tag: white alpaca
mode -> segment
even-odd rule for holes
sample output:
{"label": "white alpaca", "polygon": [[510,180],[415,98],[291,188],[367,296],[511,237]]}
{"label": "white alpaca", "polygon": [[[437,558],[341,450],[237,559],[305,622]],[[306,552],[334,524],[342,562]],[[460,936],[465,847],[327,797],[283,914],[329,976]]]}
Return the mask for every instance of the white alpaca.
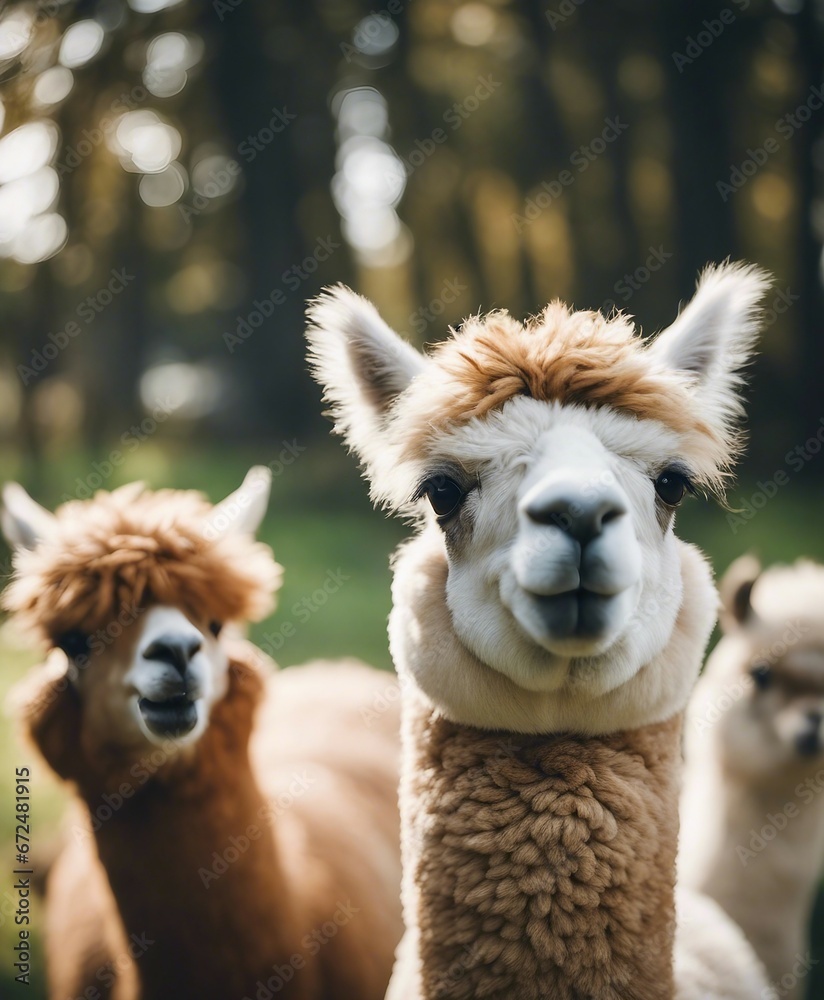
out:
{"label": "white alpaca", "polygon": [[725,266],[706,270],[694,299],[668,330],[646,345],[627,318],[571,311],[557,302],[524,326],[502,311],[471,320],[429,355],[420,354],[389,329],[369,303],[340,287],[312,307],[311,358],[341,433],[364,463],[375,500],[418,521],[419,532],[396,556],[390,636],[392,654],[405,686],[401,800],[406,934],[389,991],[398,1000],[483,997],[494,1000],[714,997],[752,999],[765,984],[762,970],[737,928],[709,900],[686,896],[684,929],[710,919],[716,934],[675,933],[674,885],[681,720],[714,619],[716,596],[706,563],[695,549],[675,539],[674,510],[693,486],[717,487],[737,453],[738,373],[752,352],[765,277],[751,267]]}
{"label": "white alpaca", "polygon": [[47,512],[13,483],[4,489],[3,527],[15,551],[15,577],[4,595],[4,605],[52,650],[45,665],[31,672],[18,690],[18,718],[49,764],[76,792],[74,833],[48,874],[45,933],[50,996],[144,1000],[234,1000],[283,996],[295,1000],[382,999],[401,931],[397,796],[399,719],[393,705],[368,727],[362,717],[386,690],[388,677],[354,662],[310,665],[270,676],[266,658],[232,631],[268,613],[281,575],[270,550],[252,537],[266,509],[271,476],[264,469],[252,471],[241,488],[215,508],[193,491],[147,491],[137,483]]}
{"label": "white alpaca", "polygon": [[678,879],[710,895],[737,921],[764,962],[779,997],[801,998],[810,967],[808,927],[824,856],[824,567],[808,562],[762,571],[754,558],[744,556],[731,566],[721,583],[724,635],[709,659],[689,707],[685,733],[686,763]]}

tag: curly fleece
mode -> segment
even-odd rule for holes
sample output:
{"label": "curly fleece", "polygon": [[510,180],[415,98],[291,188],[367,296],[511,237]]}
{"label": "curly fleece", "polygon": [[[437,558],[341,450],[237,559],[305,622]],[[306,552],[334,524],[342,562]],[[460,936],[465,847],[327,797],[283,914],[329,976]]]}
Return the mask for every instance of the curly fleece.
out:
{"label": "curly fleece", "polygon": [[411,916],[419,943],[419,999],[551,1000],[665,1000],[673,997],[673,896],[677,831],[677,779],[680,756],[681,716],[640,730],[597,737],[565,735],[551,737],[485,732],[448,721],[420,701],[406,708],[407,746],[402,794],[405,828],[405,862],[412,870],[405,880],[407,921]]}
{"label": "curly fleece", "polygon": [[215,508],[198,492],[169,490],[149,491],[137,482],[111,492],[99,491],[91,501],[70,501],[57,509],[54,530],[33,549],[16,552],[14,579],[3,595],[3,606],[15,614],[18,624],[49,643],[73,629],[91,633],[116,621],[124,610],[155,604],[171,604],[194,615],[219,622],[263,619],[271,610],[282,573],[267,546],[241,534],[225,537],[209,530],[209,519]]}
{"label": "curly fleece", "polygon": [[467,421],[500,407],[513,396],[525,395],[538,400],[589,405],[608,405],[643,418],[658,419],[679,431],[706,433],[710,430],[689,405],[689,393],[674,374],[656,366],[645,352],[645,345],[629,318],[620,314],[609,319],[594,311],[573,311],[559,300],[547,305],[540,315],[522,324],[502,310],[468,320],[452,337],[436,346],[431,353],[444,374],[443,398],[431,402],[427,416],[441,425]]}

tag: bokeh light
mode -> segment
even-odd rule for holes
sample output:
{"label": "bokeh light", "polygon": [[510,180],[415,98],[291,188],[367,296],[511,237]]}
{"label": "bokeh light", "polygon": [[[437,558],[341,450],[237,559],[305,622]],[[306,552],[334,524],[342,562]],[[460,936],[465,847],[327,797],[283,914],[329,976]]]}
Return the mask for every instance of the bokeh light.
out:
{"label": "bokeh light", "polygon": [[225,378],[212,365],[183,362],[167,362],[152,366],[143,373],[140,380],[140,396],[145,408],[150,411],[159,399],[172,401],[174,405],[174,417],[178,419],[195,419],[205,416],[218,408],[224,394]]}
{"label": "bokeh light", "polygon": [[355,49],[367,57],[382,57],[387,55],[397,43],[399,36],[399,30],[394,20],[384,14],[370,13],[357,24],[353,32],[352,43]]}
{"label": "bokeh light", "polygon": [[21,263],[32,264],[45,260],[59,252],[67,240],[68,232],[65,219],[57,213],[47,213],[36,216],[30,220],[25,228],[12,242],[12,256]]}
{"label": "bokeh light", "polygon": [[71,91],[74,84],[74,76],[70,70],[62,66],[54,66],[41,73],[36,79],[33,89],[33,99],[39,105],[44,107],[54,105],[64,100]]}
{"label": "bokeh light", "polygon": [[34,30],[34,16],[33,9],[21,5],[6,12],[0,19],[0,60],[10,60],[20,55],[26,48],[31,40]]}
{"label": "bokeh light", "polygon": [[109,138],[109,145],[120,158],[121,163],[125,169],[133,172],[156,173],[166,170],[179,154],[182,144],[182,139],[178,130],[163,120],[156,112],[149,110],[129,111],[121,117],[116,128]]}
{"label": "bokeh light", "polygon": [[186,84],[189,70],[199,62],[203,51],[203,43],[199,37],[186,35],[179,32],[168,32],[155,37],[147,46],[146,63],[142,77],[146,86],[153,95],[160,97],[171,97],[181,92]]}
{"label": "bokeh light", "polygon": [[0,186],[0,242],[6,243],[23,231],[31,218],[50,209],[56,201],[59,190],[59,182],[57,174],[51,166],[44,166],[33,173]]}
{"label": "bokeh light", "polygon": [[145,174],[141,179],[139,185],[139,194],[145,204],[152,207],[165,207],[173,204],[181,198],[186,188],[187,178],[186,171],[179,162],[171,162],[169,166],[158,172]]}
{"label": "bokeh light", "polygon": [[40,169],[51,161],[55,153],[58,140],[58,131],[53,122],[46,120],[38,120],[20,126],[0,139],[0,183],[16,180]]}
{"label": "bokeh light", "polygon": [[61,42],[58,59],[63,66],[69,69],[74,69],[85,65],[99,53],[103,44],[105,34],[103,28],[96,20],[87,19],[72,24],[66,29]]}
{"label": "bokeh light", "polygon": [[396,210],[406,187],[406,171],[402,161],[385,137],[388,133],[388,117],[385,99],[374,87],[352,88],[337,96],[332,105],[337,117],[338,152],[336,157],[337,171],[332,182],[332,195],[341,217],[343,234],[362,262],[374,264],[390,264],[406,259],[411,249],[411,237],[401,222]]}
{"label": "bokeh light", "polygon": [[128,0],[129,5],[135,12],[145,14],[151,14],[177,6],[185,1],[183,0]]}
{"label": "bokeh light", "polygon": [[473,2],[461,5],[454,13],[451,20],[451,27],[453,35],[459,43],[470,46],[482,46],[491,41],[495,35],[497,24],[497,17],[495,11],[484,3]]}

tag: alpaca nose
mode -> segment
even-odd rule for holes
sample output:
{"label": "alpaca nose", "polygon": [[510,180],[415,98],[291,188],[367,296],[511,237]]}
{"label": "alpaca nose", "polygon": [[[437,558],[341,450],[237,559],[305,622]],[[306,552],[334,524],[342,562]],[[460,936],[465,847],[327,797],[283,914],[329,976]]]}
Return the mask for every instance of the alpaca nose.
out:
{"label": "alpaca nose", "polygon": [[796,750],[804,756],[815,756],[822,750],[822,742],[820,734],[820,728],[822,720],[821,711],[811,710],[806,713],[807,728],[796,737]]}
{"label": "alpaca nose", "polygon": [[200,650],[202,646],[202,639],[189,635],[167,633],[154,639],[142,653],[144,659],[158,661],[171,665],[183,675],[192,659]]}
{"label": "alpaca nose", "polygon": [[609,523],[628,513],[626,500],[614,486],[607,484],[593,488],[592,483],[584,484],[570,480],[538,483],[521,501],[521,509],[531,521],[537,524],[556,526],[583,545],[601,534]]}

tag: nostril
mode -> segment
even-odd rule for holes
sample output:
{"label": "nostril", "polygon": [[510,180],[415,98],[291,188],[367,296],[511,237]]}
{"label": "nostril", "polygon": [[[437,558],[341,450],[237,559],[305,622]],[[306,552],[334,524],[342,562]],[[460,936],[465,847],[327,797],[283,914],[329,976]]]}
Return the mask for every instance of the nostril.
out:
{"label": "nostril", "polygon": [[628,510],[618,497],[613,495],[589,496],[578,491],[556,490],[539,490],[526,498],[522,508],[527,517],[536,524],[556,527],[582,543],[586,543],[603,532],[608,525],[620,519]]}
{"label": "nostril", "polygon": [[148,645],[143,652],[143,658],[147,660],[153,660],[169,664],[183,674],[191,661],[202,647],[202,641],[199,637],[177,636],[163,636],[157,638]]}
{"label": "nostril", "polygon": [[562,501],[551,504],[544,503],[539,500],[526,504],[524,509],[529,519],[538,524],[555,526],[564,531],[569,531],[573,522],[573,516],[570,509],[570,505]]}
{"label": "nostril", "polygon": [[605,511],[601,518],[601,525],[604,526],[622,516],[626,511],[618,507],[614,507]]}
{"label": "nostril", "polygon": [[822,742],[819,732],[819,728],[822,718],[821,713],[813,711],[807,713],[807,719],[809,723],[809,728],[797,735],[795,741],[796,748],[799,753],[804,756],[814,756],[820,754],[822,747]]}

